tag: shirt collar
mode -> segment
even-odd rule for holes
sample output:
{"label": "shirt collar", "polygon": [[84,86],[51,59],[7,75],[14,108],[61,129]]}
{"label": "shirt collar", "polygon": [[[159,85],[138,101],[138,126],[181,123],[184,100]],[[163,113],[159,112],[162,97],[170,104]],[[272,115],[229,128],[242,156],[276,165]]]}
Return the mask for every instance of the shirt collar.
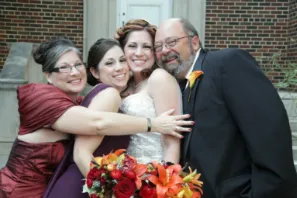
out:
{"label": "shirt collar", "polygon": [[195,63],[197,60],[199,56],[201,49],[200,47],[199,50],[197,52],[194,60],[193,63],[189,69],[187,75],[186,74],[186,78],[187,80],[193,70]]}

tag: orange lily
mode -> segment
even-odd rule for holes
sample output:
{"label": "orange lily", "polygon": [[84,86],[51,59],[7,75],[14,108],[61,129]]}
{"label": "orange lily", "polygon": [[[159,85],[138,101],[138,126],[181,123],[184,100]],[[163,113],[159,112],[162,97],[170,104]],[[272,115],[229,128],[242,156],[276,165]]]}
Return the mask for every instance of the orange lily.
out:
{"label": "orange lily", "polygon": [[107,154],[109,155],[103,156],[101,163],[103,163],[100,165],[116,164],[119,156],[127,150],[124,149],[119,149],[112,153]]}
{"label": "orange lily", "polygon": [[138,190],[139,189],[140,189],[142,185],[141,175],[142,177],[146,172],[147,170],[147,166],[144,164],[136,164],[136,165],[133,169],[134,173],[135,171],[136,177],[135,183]]}
{"label": "orange lily", "polygon": [[173,186],[169,188],[166,194],[166,197],[171,198],[177,198],[178,193],[180,192],[183,187],[183,185],[181,184],[176,184],[178,185],[173,185]]}
{"label": "orange lily", "polygon": [[203,74],[203,71],[198,70],[196,71],[191,72],[190,77],[189,75],[188,80],[190,89],[189,98],[188,96],[188,101],[190,100],[191,94],[191,90],[193,87],[197,78]]}
{"label": "orange lily", "polygon": [[174,167],[175,165],[170,166],[166,169],[160,164],[159,164],[157,169],[158,171],[158,177],[154,175],[150,175],[148,178],[148,180],[152,182],[155,186],[156,184],[157,197],[160,198],[165,198],[165,194],[167,193],[169,189],[177,184],[180,184],[184,182],[182,178],[179,175],[179,174],[174,171]]}
{"label": "orange lily", "polygon": [[193,88],[195,82],[198,77],[203,74],[203,71],[198,70],[196,71],[191,72],[190,76],[188,77],[189,85],[190,88]]}
{"label": "orange lily", "polygon": [[111,164],[115,162],[116,162],[117,158],[123,153],[127,150],[124,149],[119,149],[117,150],[113,153],[111,153],[105,156],[101,157],[94,157],[91,162],[90,164],[91,170],[94,166],[98,165],[96,166],[100,165],[99,166]]}
{"label": "orange lily", "polygon": [[101,163],[101,165],[116,164],[117,162],[118,156],[113,153],[111,153],[105,156],[103,156]]}
{"label": "orange lily", "polygon": [[126,152],[126,149],[119,149],[115,151],[114,154],[117,154],[115,155],[119,156],[125,152]]}

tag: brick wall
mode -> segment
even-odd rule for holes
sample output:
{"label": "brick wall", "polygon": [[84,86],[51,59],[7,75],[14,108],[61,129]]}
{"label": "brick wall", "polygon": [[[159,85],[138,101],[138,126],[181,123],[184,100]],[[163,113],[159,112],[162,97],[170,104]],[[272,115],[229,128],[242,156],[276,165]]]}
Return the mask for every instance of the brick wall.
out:
{"label": "brick wall", "polygon": [[[286,65],[287,53],[290,36],[295,35],[296,39],[296,4],[294,0],[290,4],[288,0],[206,0],[207,6],[205,47],[209,49],[219,49],[228,47],[232,47],[245,49],[257,58],[262,57],[266,57],[259,61],[263,70],[270,70],[269,58],[272,54],[280,52],[282,56],[280,63]],[[282,75],[278,70],[268,72],[269,79],[274,83],[278,82]],[[292,52],[296,53],[296,43],[290,45]],[[288,28],[289,20],[289,16],[293,17],[290,21],[290,28]]]}
{"label": "brick wall", "polygon": [[294,0],[290,0],[289,16],[289,37],[288,54],[288,60],[292,62],[296,62],[297,58],[297,2]]}
{"label": "brick wall", "polygon": [[[279,63],[285,66],[288,61],[296,61],[297,53],[297,5],[296,0],[206,0],[207,6],[205,45],[205,48],[213,50],[229,47],[236,47],[248,50],[252,54],[258,59],[264,57],[259,61],[262,68],[267,71],[272,67],[269,61],[269,57],[275,53],[283,53]],[[83,41],[83,0],[0,0],[0,70],[3,65],[7,55],[10,42],[30,42],[39,43],[50,38],[58,36],[66,36],[75,41],[78,47],[82,49]],[[267,73],[271,81],[276,83],[281,79],[283,74],[278,70],[273,70]]]}
{"label": "brick wall", "polygon": [[66,36],[75,42],[76,46],[82,49],[83,43],[83,0],[54,0],[56,1],[48,0],[0,0],[0,70],[4,63],[9,50],[9,42],[28,42],[39,43],[45,40],[59,36]]}

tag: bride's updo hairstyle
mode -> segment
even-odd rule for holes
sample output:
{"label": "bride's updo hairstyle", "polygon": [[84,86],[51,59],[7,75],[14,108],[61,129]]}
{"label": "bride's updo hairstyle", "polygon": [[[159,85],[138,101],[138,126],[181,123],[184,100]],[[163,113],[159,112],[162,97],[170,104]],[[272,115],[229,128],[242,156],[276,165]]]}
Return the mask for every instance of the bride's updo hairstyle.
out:
{"label": "bride's updo hairstyle", "polygon": [[[125,46],[129,38],[131,32],[144,30],[148,32],[152,38],[152,45],[154,44],[154,40],[156,32],[157,27],[156,26],[151,24],[147,21],[142,19],[137,19],[133,20],[129,20],[124,26],[119,28],[116,31],[116,35],[113,37],[117,40],[118,40],[123,49],[124,49]],[[158,67],[155,63],[150,69],[143,69],[141,72],[141,74],[144,79],[149,77],[153,70],[157,68]]]}
{"label": "bride's updo hairstyle", "polygon": [[33,50],[32,53],[34,59],[36,63],[42,65],[42,71],[51,73],[53,70],[58,60],[61,56],[67,52],[72,51],[74,51],[80,58],[81,59],[82,55],[78,48],[76,48],[72,41],[66,38],[64,38],[58,37],[60,38],[53,39],[46,42],[41,43],[38,47]]}

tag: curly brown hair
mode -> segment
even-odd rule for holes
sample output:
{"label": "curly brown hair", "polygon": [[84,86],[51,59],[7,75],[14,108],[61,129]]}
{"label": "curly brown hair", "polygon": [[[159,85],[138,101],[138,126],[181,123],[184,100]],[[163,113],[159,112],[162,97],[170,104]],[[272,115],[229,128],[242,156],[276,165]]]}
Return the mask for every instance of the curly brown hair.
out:
{"label": "curly brown hair", "polygon": [[[157,26],[151,24],[147,21],[143,19],[132,19],[134,20],[129,20],[124,26],[119,28],[116,31],[116,35],[113,37],[117,40],[118,40],[123,49],[124,49],[125,46],[128,40],[130,33],[136,31],[140,31],[144,30],[148,32],[151,35],[153,43],[154,45],[155,33],[156,35]],[[155,70],[158,66],[155,64],[154,64],[151,69],[144,69],[141,73],[142,77],[145,79],[149,77],[153,70]]]}

